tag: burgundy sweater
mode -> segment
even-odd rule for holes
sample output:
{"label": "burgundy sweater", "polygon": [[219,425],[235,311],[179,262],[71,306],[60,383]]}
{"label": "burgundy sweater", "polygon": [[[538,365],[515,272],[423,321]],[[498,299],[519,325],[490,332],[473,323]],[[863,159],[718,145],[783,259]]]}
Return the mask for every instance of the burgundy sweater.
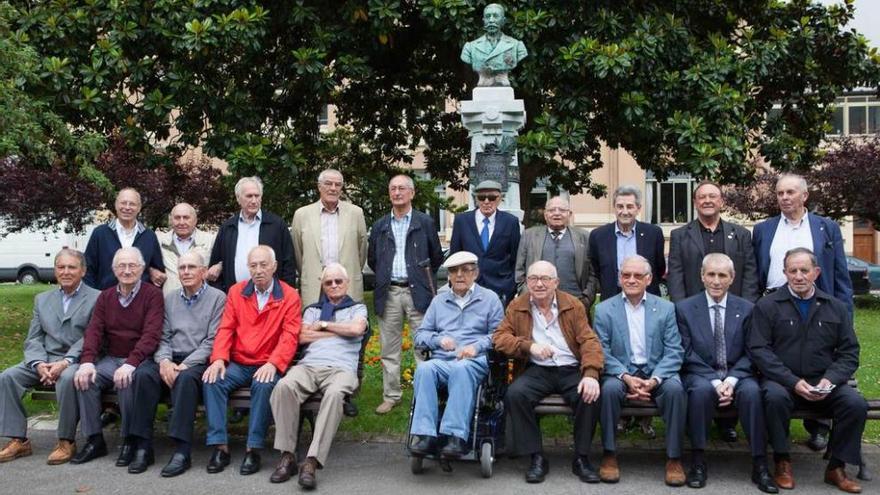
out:
{"label": "burgundy sweater", "polygon": [[147,282],[143,282],[135,297],[127,307],[123,308],[119,302],[116,285],[102,291],[98,298],[89,324],[84,334],[83,348],[80,363],[94,363],[100,356],[125,357],[125,363],[136,367],[144,360],[150,357],[157,348],[162,335],[164,314],[164,300],[162,290]]}

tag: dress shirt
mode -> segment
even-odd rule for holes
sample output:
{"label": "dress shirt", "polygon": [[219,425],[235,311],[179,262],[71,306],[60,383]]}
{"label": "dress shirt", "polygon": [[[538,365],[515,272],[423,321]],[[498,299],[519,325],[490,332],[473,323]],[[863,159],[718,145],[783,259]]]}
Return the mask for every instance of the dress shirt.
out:
{"label": "dress shirt", "polygon": [[456,303],[462,310],[470,300],[474,291],[474,285],[472,284],[463,296],[459,296],[456,292],[452,291],[453,296]]}
{"label": "dress shirt", "polygon": [[532,338],[535,343],[552,346],[554,353],[550,358],[544,359],[539,359],[530,355],[530,360],[535,364],[543,366],[576,366],[580,363],[571,352],[559,326],[558,315],[558,305],[555,296],[551,304],[552,319],[548,322],[541,311],[533,301],[531,302],[532,326]]}
{"label": "dress shirt", "polygon": [[[234,266],[236,282],[250,279],[250,273],[247,266],[247,260],[250,250],[259,244],[259,237],[262,214],[260,209],[256,215],[254,221],[248,223],[241,212],[239,216]],[[279,257],[282,253],[276,253]]]}
{"label": "dress shirt", "polygon": [[770,289],[780,287],[788,282],[784,274],[784,258],[787,251],[799,247],[807,248],[815,253],[809,219],[809,215],[805,212],[800,221],[796,222],[789,220],[784,214],[779,222],[770,247],[770,263],[768,271],[766,288]]}
{"label": "dress shirt", "polygon": [[714,253],[724,253],[724,238],[722,225],[722,221],[719,220],[715,230],[711,230],[706,227],[700,222],[700,230],[704,248],[704,252],[707,254]]}
{"label": "dress shirt", "polygon": [[[715,318],[715,312],[714,305],[720,305],[720,313],[722,321],[722,328],[724,328],[724,322],[726,322],[726,307],[728,298],[726,292],[725,294],[720,302],[716,302],[706,291],[705,293],[709,310],[710,325],[709,327],[712,332],[714,338]],[[738,380],[738,378],[731,376],[727,376],[724,380],[725,383],[729,383],[733,387],[735,387]],[[722,380],[716,379],[711,380],[712,385],[717,388],[722,382]]]}
{"label": "dress shirt", "polygon": [[618,274],[623,262],[626,259],[637,254],[636,229],[636,224],[634,224],[628,235],[620,230],[617,222],[615,222],[615,230],[617,253],[617,264]]}
{"label": "dress shirt", "polygon": [[120,305],[124,308],[127,308],[135,297],[140,289],[142,284],[142,280],[138,279],[131,292],[127,296],[123,294],[118,284],[117,287],[117,294]]}
{"label": "dress shirt", "polygon": [[175,246],[178,252],[178,255],[181,256],[187,252],[192,247],[194,243],[194,239],[192,233],[187,239],[183,239],[176,235],[177,234],[172,234],[172,239]]}
{"label": "dress shirt", "polygon": [[274,286],[274,278],[265,291],[261,291],[254,286],[255,292],[257,297],[258,309],[260,312],[265,307],[269,300]]}
{"label": "dress shirt", "polygon": [[406,240],[412,216],[412,208],[406,214],[399,218],[392,212],[390,223],[395,243],[395,252],[392,265],[391,279],[397,281],[403,281],[408,279],[405,253],[406,249]]}
{"label": "dress shirt", "polygon": [[552,238],[552,234],[555,232],[559,232],[559,236],[557,240],[561,240],[565,235],[567,231],[567,228],[565,227],[559,231],[555,231],[549,227],[548,228],[548,234],[551,235],[551,240]]}
{"label": "dress shirt", "polygon": [[128,230],[125,229],[118,220],[114,220],[112,228],[116,231],[119,240],[122,247],[132,247],[135,239],[138,233],[142,232],[146,228],[138,221],[136,221],[135,225],[132,229]]}
{"label": "dress shirt", "polygon": [[78,294],[82,286],[83,282],[81,281],[75,290],[69,295],[62,289],[64,288],[59,288],[60,293],[61,291],[63,310],[64,314],[66,314],[69,308],[70,303],[74,297]]}
{"label": "dress shirt", "polygon": [[339,208],[337,204],[335,209],[331,211],[322,202],[322,206],[320,215],[321,233],[320,231],[322,265],[326,267],[330,264],[338,262],[339,260],[338,252],[339,246],[338,226],[339,222]]}
{"label": "dress shirt", "polygon": [[486,218],[490,219],[489,220],[488,228],[490,241],[493,234],[497,215],[497,210],[487,217],[478,209],[474,216],[478,234],[479,233],[482,233],[484,226],[483,220]]}
{"label": "dress shirt", "polygon": [[645,322],[645,308],[646,296],[644,293],[638,304],[633,307],[626,295],[622,293],[627,320],[631,351],[632,351],[631,362],[638,366],[646,364],[648,360],[646,347]]}
{"label": "dress shirt", "polygon": [[199,297],[205,290],[208,285],[204,282],[201,287],[190,297],[187,296],[185,289],[181,286],[180,292],[180,296],[183,300],[186,306],[191,306],[197,301]]}

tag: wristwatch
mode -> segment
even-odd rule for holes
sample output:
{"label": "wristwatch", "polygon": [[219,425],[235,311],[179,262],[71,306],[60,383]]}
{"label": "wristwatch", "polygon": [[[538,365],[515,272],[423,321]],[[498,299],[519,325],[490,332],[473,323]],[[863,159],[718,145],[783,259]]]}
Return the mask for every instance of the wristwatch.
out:
{"label": "wristwatch", "polygon": [[326,321],[321,321],[320,323],[320,327],[322,330],[326,330],[328,327],[328,322]]}

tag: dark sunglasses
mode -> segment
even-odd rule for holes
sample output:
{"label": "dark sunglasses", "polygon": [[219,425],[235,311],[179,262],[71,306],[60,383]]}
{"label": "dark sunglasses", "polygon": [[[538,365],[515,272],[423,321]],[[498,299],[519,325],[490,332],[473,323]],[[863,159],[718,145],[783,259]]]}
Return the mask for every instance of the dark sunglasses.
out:
{"label": "dark sunglasses", "polygon": [[340,286],[344,283],[344,279],[330,279],[322,281],[325,287]]}
{"label": "dark sunglasses", "polygon": [[476,194],[476,198],[479,202],[488,201],[486,200],[495,202],[500,196],[501,195],[493,194],[478,194],[477,196]]}

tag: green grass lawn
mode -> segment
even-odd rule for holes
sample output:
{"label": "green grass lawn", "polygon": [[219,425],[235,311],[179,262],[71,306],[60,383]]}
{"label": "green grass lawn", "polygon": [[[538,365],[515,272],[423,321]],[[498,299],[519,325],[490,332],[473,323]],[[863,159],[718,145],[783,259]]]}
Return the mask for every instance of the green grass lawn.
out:
{"label": "green grass lawn", "polygon": [[[378,416],[372,412],[382,399],[381,365],[379,361],[378,324],[372,312],[372,293],[367,293],[366,302],[371,311],[370,323],[374,334],[366,354],[365,376],[357,402],[361,412],[360,416],[345,419],[340,426],[340,432],[363,439],[396,437],[405,432],[412,394],[411,379],[414,363],[412,352],[405,352],[402,367],[404,371],[402,404],[386,416]],[[46,285],[25,286],[2,284],[0,288],[0,370],[20,362],[23,354],[22,346],[31,316],[34,295],[51,287]],[[855,325],[861,345],[861,366],[857,373],[860,389],[865,396],[871,398],[880,398],[880,298],[868,296],[857,297]],[[542,426],[547,437],[567,437],[571,431],[570,423],[563,417],[549,417],[542,420]],[[29,398],[24,402],[30,414],[41,412],[54,412],[54,403],[42,402],[31,402]],[[865,442],[880,443],[880,422],[870,421],[865,432]],[[807,438],[799,422],[792,422],[792,436],[795,441]],[[655,429],[662,435],[662,422],[655,418]],[[633,439],[638,438],[639,433],[628,433]],[[408,345],[410,340],[406,337],[404,345]]]}

